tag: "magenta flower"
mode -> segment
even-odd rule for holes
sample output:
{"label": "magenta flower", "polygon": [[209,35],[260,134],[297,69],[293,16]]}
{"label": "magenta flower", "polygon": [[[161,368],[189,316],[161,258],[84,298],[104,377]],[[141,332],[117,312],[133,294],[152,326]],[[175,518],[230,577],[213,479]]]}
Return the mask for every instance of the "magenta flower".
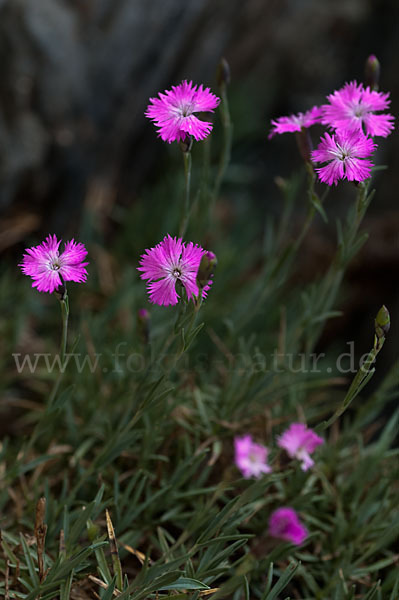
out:
{"label": "magenta flower", "polygon": [[350,181],[362,181],[366,179],[370,176],[373,163],[369,160],[365,160],[366,157],[370,156],[376,147],[371,138],[366,137],[361,131],[338,131],[331,135],[327,133],[321,138],[321,142],[316,150],[312,151],[311,155],[313,162],[327,162],[326,166],[316,168],[320,180],[328,185],[337,184],[338,180],[345,178]]}
{"label": "magenta flower", "polygon": [[[150,281],[147,287],[150,298],[150,302],[165,306],[177,304],[179,296],[175,289],[178,281],[184,286],[188,299],[199,296],[199,289],[196,279],[200,263],[205,250],[198,245],[194,245],[192,242],[184,243],[181,238],[176,239],[168,235],[161,242],[141,256],[139,270],[142,271],[140,278]],[[205,295],[203,290],[201,295]]]}
{"label": "magenta flower", "polygon": [[322,111],[321,107],[315,106],[305,113],[299,113],[296,115],[284,116],[270,122],[273,127],[268,136],[269,140],[277,134],[282,134],[288,132],[300,132],[304,128],[308,128],[313,125],[320,122]]}
{"label": "magenta flower", "polygon": [[44,242],[37,246],[27,249],[19,266],[24,274],[30,276],[33,280],[32,287],[36,287],[41,292],[47,292],[52,293],[65,281],[85,282],[87,278],[87,271],[85,268],[89,263],[83,261],[87,254],[84,244],[78,243],[73,240],[66,242],[64,252],[59,253],[59,246],[62,241],[58,241],[55,235],[49,235]]}
{"label": "magenta flower", "polygon": [[343,85],[345,86],[327,97],[329,104],[322,105],[322,123],[330,126],[337,130],[362,131],[372,136],[380,136],[387,137],[394,128],[393,122],[394,118],[391,114],[374,114],[378,111],[386,110],[390,104],[389,93],[383,93],[371,90],[369,87],[364,88],[362,84],[358,84],[354,81]]}
{"label": "magenta flower", "polygon": [[150,104],[147,108],[145,115],[152,120],[158,129],[159,136],[166,142],[183,141],[187,135],[192,136],[198,141],[207,137],[213,128],[212,123],[199,120],[194,114],[198,112],[213,112],[221,100],[207,88],[203,89],[202,84],[198,88],[190,82],[182,81],[182,83],[163,93],[159,93],[159,98],[150,98]]}
{"label": "magenta flower", "polygon": [[294,509],[290,507],[281,507],[273,512],[270,516],[269,521],[269,534],[273,537],[279,538],[291,542],[296,545],[300,545],[304,541],[308,534],[307,530],[300,521],[298,515]]}
{"label": "magenta flower", "polygon": [[324,443],[324,440],[320,437],[311,429],[304,424],[300,423],[293,423],[282,435],[278,437],[277,442],[278,446],[286,450],[288,454],[291,458],[296,458],[302,462],[301,468],[304,471],[308,470],[314,463],[310,456],[318,446]]}
{"label": "magenta flower", "polygon": [[236,437],[234,441],[235,451],[235,464],[242,473],[245,478],[249,478],[252,476],[259,478],[262,473],[270,473],[272,469],[267,463],[268,449],[264,446],[253,442],[250,435],[246,435],[241,437]]}

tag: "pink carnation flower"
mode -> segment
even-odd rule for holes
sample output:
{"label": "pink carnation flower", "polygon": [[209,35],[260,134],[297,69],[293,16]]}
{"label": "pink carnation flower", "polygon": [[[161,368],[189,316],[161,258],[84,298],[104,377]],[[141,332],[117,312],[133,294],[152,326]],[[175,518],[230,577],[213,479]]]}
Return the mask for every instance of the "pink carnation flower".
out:
{"label": "pink carnation flower", "polygon": [[300,132],[304,128],[308,128],[313,125],[320,122],[322,111],[321,107],[315,106],[308,111],[304,113],[301,112],[296,115],[284,116],[270,122],[273,127],[269,134],[268,139],[270,139],[277,134],[282,134],[288,132]]}
{"label": "pink carnation flower", "polygon": [[278,446],[286,450],[288,454],[291,458],[296,458],[302,462],[301,468],[304,471],[308,470],[314,463],[310,456],[318,446],[324,443],[324,440],[320,437],[311,429],[304,424],[300,423],[293,423],[282,435],[278,437],[277,442]]}
{"label": "pink carnation flower", "polygon": [[241,437],[236,437],[234,441],[235,451],[235,464],[242,473],[245,478],[249,478],[252,476],[259,478],[262,473],[271,473],[271,468],[267,463],[268,449],[264,446],[253,442],[250,435],[246,435]]}
{"label": "pink carnation flower", "polygon": [[328,185],[337,184],[338,180],[345,178],[350,181],[362,181],[370,177],[371,171],[373,164],[370,160],[365,160],[366,157],[370,156],[376,147],[372,140],[364,135],[361,131],[339,131],[331,135],[327,133],[321,138],[321,142],[316,150],[312,151],[311,155],[313,162],[327,162],[326,166],[316,168],[320,180]]}
{"label": "pink carnation flower", "polygon": [[147,108],[145,115],[152,120],[158,129],[159,136],[166,142],[183,141],[187,135],[192,136],[198,141],[207,137],[213,128],[212,123],[199,120],[193,113],[208,111],[213,112],[221,100],[207,88],[203,89],[202,84],[198,87],[191,82],[183,81],[182,83],[163,93],[159,93],[159,98],[150,98],[150,104]]}
{"label": "pink carnation flower", "polygon": [[368,135],[387,137],[394,128],[393,122],[394,118],[391,114],[374,114],[378,111],[385,110],[390,105],[389,93],[383,93],[371,90],[369,87],[364,88],[362,84],[358,84],[354,81],[343,85],[345,86],[327,97],[329,104],[322,105],[322,123],[330,126],[336,129],[340,129],[352,131],[363,131],[363,127]]}
{"label": "pink carnation flower", "polygon": [[302,525],[296,512],[292,507],[281,507],[272,513],[269,520],[269,534],[273,537],[279,538],[291,542],[296,545],[300,545],[304,541],[308,534],[306,528]]}
{"label": "pink carnation flower", "polygon": [[76,242],[72,240],[65,243],[64,253],[59,254],[59,246],[62,241],[58,241],[55,235],[49,235],[44,242],[37,246],[27,249],[19,266],[24,274],[30,276],[33,280],[32,287],[36,287],[41,292],[54,292],[64,281],[85,282],[87,278],[87,271],[85,268],[89,263],[83,261],[87,254],[84,244]]}
{"label": "pink carnation flower", "polygon": [[[192,242],[184,243],[181,238],[176,239],[168,235],[161,242],[141,256],[140,263],[138,270],[142,272],[140,278],[150,281],[147,287],[151,303],[165,306],[177,304],[179,296],[175,289],[178,281],[184,286],[188,299],[199,296],[199,288],[196,280],[199,267],[205,250],[198,245],[194,245]],[[202,292],[204,298],[210,286],[206,286],[206,290]]]}

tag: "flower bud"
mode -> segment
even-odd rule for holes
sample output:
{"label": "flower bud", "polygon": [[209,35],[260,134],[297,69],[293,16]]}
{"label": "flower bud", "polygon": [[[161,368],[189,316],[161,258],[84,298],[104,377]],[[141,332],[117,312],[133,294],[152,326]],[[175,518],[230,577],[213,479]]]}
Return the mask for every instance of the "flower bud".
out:
{"label": "flower bud", "polygon": [[230,68],[228,63],[225,58],[221,58],[217,68],[217,81],[219,88],[223,89],[226,86],[230,84]]}
{"label": "flower bud", "polygon": [[150,319],[151,319],[149,311],[144,308],[140,308],[137,313],[137,326],[139,334],[145,344],[148,344],[149,340],[150,328]]}
{"label": "flower bud", "polygon": [[370,87],[371,90],[378,90],[379,86],[380,68],[380,64],[376,56],[372,54],[368,58],[365,65],[365,85]]}
{"label": "flower bud", "polygon": [[390,328],[390,315],[388,310],[384,304],[378,312],[375,321],[375,333],[378,339],[384,338],[388,332]]}
{"label": "flower bud", "polygon": [[197,275],[197,283],[200,289],[204,288],[205,286],[209,284],[209,281],[213,275],[215,269],[217,264],[217,258],[215,254],[211,251],[206,251],[201,260]]}

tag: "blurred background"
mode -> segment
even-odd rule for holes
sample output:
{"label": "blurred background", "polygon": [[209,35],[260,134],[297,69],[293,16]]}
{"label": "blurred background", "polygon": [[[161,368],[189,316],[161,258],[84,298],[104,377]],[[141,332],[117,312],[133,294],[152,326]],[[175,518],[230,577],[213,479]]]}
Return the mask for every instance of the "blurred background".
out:
{"label": "blurred background", "polygon": [[[15,268],[25,247],[37,244],[51,231],[66,239],[74,237],[92,245],[91,256],[97,270],[100,293],[110,295],[126,264],[135,265],[142,249],[155,244],[169,231],[168,209],[173,182],[183,175],[177,144],[169,146],[158,139],[153,125],[143,116],[149,98],[186,78],[209,86],[217,93],[216,72],[220,57],[225,56],[232,70],[229,97],[234,136],[232,159],[218,205],[219,220],[232,235],[247,236],[249,246],[260,242],[266,222],[279,214],[281,199],[275,177],[300,177],[302,167],[293,136],[286,135],[267,140],[270,118],[305,110],[324,101],[326,95],[351,80],[362,80],[366,58],[373,52],[381,62],[380,90],[392,93],[391,113],[397,116],[399,99],[398,50],[399,3],[391,0],[150,0],[0,0],[0,57],[3,71],[0,83],[0,250],[4,269],[11,265],[11,281],[22,279]],[[345,315],[328,326],[322,343],[328,345],[332,338],[360,339],[360,355],[369,350],[373,318],[383,302],[390,308],[393,323],[392,340],[398,337],[398,318],[399,214],[397,195],[399,184],[399,140],[396,131],[388,139],[380,139],[375,163],[388,165],[388,170],[376,172],[374,181],[377,191],[364,226],[371,236],[347,276],[340,306]],[[298,281],[310,280],[326,269],[335,249],[335,220],[354,197],[351,185],[342,184],[328,195],[329,224],[317,221],[298,259]],[[396,346],[392,342],[386,351],[387,363]],[[298,224],[304,215],[304,206],[298,205]],[[206,240],[194,240],[210,245],[213,237],[209,232]],[[215,117],[216,149],[220,137]]]}

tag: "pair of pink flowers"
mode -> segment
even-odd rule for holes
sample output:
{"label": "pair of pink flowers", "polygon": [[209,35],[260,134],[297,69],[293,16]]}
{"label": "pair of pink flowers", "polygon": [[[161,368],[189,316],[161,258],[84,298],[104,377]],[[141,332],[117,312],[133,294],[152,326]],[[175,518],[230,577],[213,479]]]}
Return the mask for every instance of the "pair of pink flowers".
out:
{"label": "pair of pink flowers", "polygon": [[378,92],[353,81],[345,84],[342,88],[327,97],[328,103],[319,107],[315,106],[307,112],[280,118],[272,121],[272,129],[268,137],[287,132],[300,132],[316,124],[326,125],[332,132],[326,132],[322,138],[317,149],[311,152],[311,158],[314,163],[327,163],[315,169],[321,180],[329,185],[335,184],[342,179],[346,179],[350,181],[362,181],[370,177],[372,162],[368,159],[377,146],[371,138],[375,136],[387,137],[394,128],[392,115],[379,113],[389,107],[389,93]]}
{"label": "pair of pink flowers", "polygon": [[[314,452],[316,448],[325,441],[311,429],[302,423],[293,423],[282,435],[277,438],[277,445],[285,450],[291,458],[295,458],[301,461],[301,468],[305,472],[315,464],[310,455]],[[260,444],[253,442],[251,435],[245,435],[241,437],[236,437],[234,441],[235,451],[235,464],[246,478],[253,477],[259,477],[264,473],[271,473],[271,467],[267,464],[268,448]]]}
{"label": "pair of pink flowers", "polygon": [[[139,268],[141,278],[148,281],[147,289],[152,303],[164,306],[176,305],[180,297],[175,288],[179,284],[184,287],[188,299],[205,298],[212,282],[212,270],[210,266],[217,260],[214,254],[191,242],[186,243],[180,238],[176,239],[168,235],[158,244],[141,255]],[[195,113],[202,112],[213,112],[221,100],[208,89],[201,86],[193,85],[192,81],[184,81],[163,93],[159,93],[159,97],[150,99],[145,115],[153,121],[162,140],[170,143],[174,141],[184,141],[189,136],[197,141],[205,139],[212,130],[212,123],[200,120]],[[205,262],[204,269],[200,266]]]}
{"label": "pair of pink flowers", "polygon": [[[156,246],[148,250],[142,255],[138,269],[141,273],[141,278],[149,281],[148,290],[151,302],[165,306],[177,304],[179,297],[176,288],[178,281],[184,288],[188,299],[205,298],[212,282],[212,269],[216,259],[214,254],[190,242],[185,244],[181,238],[176,239],[168,235]],[[43,243],[26,250],[20,265],[23,273],[33,279],[32,287],[36,287],[38,291],[52,293],[60,287],[65,281],[85,282],[87,278],[86,262],[84,260],[87,254],[84,244],[72,240],[65,243],[64,251],[60,253],[59,248],[61,243],[55,235],[49,235]]]}

